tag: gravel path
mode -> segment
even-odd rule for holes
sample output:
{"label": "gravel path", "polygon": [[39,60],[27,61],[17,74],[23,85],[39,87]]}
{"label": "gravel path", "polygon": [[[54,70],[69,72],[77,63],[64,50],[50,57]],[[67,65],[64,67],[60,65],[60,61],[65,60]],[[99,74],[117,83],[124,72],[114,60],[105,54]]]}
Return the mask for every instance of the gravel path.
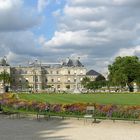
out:
{"label": "gravel path", "polygon": [[31,118],[13,119],[5,118],[0,117],[0,140],[140,140],[140,122],[139,122],[135,124],[132,122],[117,121],[114,123],[111,121],[101,121],[100,123],[92,124],[88,121],[85,125],[83,120],[68,119],[66,120],[58,119],[52,119],[48,121],[44,120],[38,121],[35,119]]}

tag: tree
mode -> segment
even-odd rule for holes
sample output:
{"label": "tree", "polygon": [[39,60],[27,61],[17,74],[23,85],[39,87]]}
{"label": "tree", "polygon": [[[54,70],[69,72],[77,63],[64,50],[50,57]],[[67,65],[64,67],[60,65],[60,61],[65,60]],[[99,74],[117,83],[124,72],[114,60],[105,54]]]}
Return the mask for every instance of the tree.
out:
{"label": "tree", "polygon": [[5,86],[6,82],[8,85],[11,81],[11,77],[9,73],[4,70],[4,71],[0,73],[0,81],[3,81],[3,85],[5,90],[6,90],[6,84]]}
{"label": "tree", "polygon": [[98,75],[95,79],[95,81],[105,81],[106,80],[104,76],[100,74],[101,75]]}
{"label": "tree", "polygon": [[101,86],[99,82],[95,81],[92,81],[87,84],[87,89],[94,90],[94,93],[97,89],[101,88]]}
{"label": "tree", "polygon": [[138,81],[140,77],[140,62],[138,57],[136,56],[127,56],[125,57],[117,57],[114,62],[113,64],[108,66],[109,74],[108,78],[113,84],[123,87],[127,85],[129,89],[130,92],[134,91],[133,90],[133,82],[138,82]]}
{"label": "tree", "polygon": [[90,78],[88,77],[84,77],[81,82],[81,84],[85,87],[83,88],[87,88],[87,84],[90,82]]}

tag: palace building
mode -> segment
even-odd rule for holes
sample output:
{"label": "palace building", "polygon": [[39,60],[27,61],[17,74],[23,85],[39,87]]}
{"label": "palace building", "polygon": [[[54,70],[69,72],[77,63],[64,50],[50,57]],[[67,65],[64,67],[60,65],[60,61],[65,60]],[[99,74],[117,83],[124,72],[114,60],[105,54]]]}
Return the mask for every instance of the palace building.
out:
{"label": "palace building", "polygon": [[[81,63],[79,58],[77,59],[71,59],[69,58],[61,63],[41,63],[37,60],[25,66],[10,66],[7,62],[6,58],[2,58],[0,62],[0,73],[4,71],[5,71],[10,74],[11,79],[11,83],[7,85],[9,86],[11,90],[18,91],[54,91],[52,92],[59,91],[68,91],[72,92],[75,89],[82,91],[83,88],[81,84],[82,79],[87,76],[88,77],[92,79],[96,78],[99,74],[94,71],[87,71],[87,70],[83,64]],[[2,89],[2,81],[0,81],[1,82],[0,86]]]}

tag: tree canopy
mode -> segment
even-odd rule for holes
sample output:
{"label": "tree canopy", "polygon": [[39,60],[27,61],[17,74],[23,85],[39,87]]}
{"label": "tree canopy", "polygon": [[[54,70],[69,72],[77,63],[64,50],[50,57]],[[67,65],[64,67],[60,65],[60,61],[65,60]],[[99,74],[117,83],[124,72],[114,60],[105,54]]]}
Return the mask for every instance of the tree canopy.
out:
{"label": "tree canopy", "polygon": [[101,75],[98,75],[95,79],[95,81],[105,81],[106,80],[104,76],[100,74]]}
{"label": "tree canopy", "polygon": [[4,87],[6,83],[10,83],[11,82],[11,78],[9,73],[5,71],[4,71],[0,73],[0,81],[3,81]]}
{"label": "tree canopy", "polygon": [[87,88],[87,84],[90,82],[90,78],[88,77],[84,77],[81,82],[82,85],[86,88]]}
{"label": "tree canopy", "polygon": [[113,64],[108,66],[109,74],[108,79],[109,77],[109,81],[110,81],[116,85],[124,86],[126,85],[128,86],[130,91],[133,91],[133,82],[139,83],[140,81],[140,62],[138,57],[136,56],[130,56],[120,57],[120,56],[116,58]]}
{"label": "tree canopy", "polygon": [[89,77],[84,77],[82,81],[81,80],[81,84],[85,87],[84,88],[92,90],[94,90],[94,91],[98,89],[104,87],[102,86],[106,86],[106,80],[104,76],[102,75],[100,75],[96,77],[95,80],[96,81],[91,81]]}

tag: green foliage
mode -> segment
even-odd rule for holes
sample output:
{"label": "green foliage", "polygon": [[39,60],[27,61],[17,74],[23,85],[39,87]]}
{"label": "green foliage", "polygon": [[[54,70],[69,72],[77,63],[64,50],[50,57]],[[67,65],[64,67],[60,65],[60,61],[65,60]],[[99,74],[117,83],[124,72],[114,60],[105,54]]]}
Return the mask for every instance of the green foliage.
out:
{"label": "green foliage", "polygon": [[130,91],[133,91],[133,82],[138,82],[140,78],[140,62],[138,57],[134,56],[127,56],[125,57],[117,57],[114,62],[113,64],[108,66],[108,69],[110,73],[108,77],[110,81],[114,84],[118,86],[122,86],[123,87],[127,85],[128,85]]}
{"label": "green foliage", "polygon": [[9,73],[5,71],[4,71],[0,73],[0,81],[3,81],[4,86],[6,83],[10,83],[11,81],[11,77]]}
{"label": "green foliage", "polygon": [[90,78],[86,77],[84,77],[81,82],[82,86],[83,85],[86,89],[89,82],[90,82]]}
{"label": "green foliage", "polygon": [[104,76],[100,74],[101,75],[98,75],[95,79],[95,81],[105,81],[106,80]]}
{"label": "green foliage", "polygon": [[90,78],[87,77],[83,78],[82,82],[81,83],[84,87],[88,89],[96,91],[94,90],[101,88],[106,85],[106,81],[104,76],[100,75],[96,77],[95,81],[90,81]]}

